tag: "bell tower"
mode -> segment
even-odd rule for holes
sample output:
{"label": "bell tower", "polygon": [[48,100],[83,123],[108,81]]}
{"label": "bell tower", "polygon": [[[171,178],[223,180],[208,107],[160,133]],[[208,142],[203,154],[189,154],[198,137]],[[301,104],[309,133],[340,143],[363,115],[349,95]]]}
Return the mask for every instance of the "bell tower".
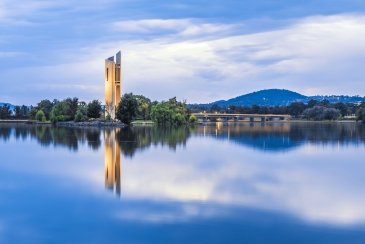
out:
{"label": "bell tower", "polygon": [[116,55],[116,61],[114,61],[114,56],[110,57],[105,60],[105,109],[106,115],[110,115],[111,119],[115,119],[116,109],[120,101],[121,97],[121,50]]}

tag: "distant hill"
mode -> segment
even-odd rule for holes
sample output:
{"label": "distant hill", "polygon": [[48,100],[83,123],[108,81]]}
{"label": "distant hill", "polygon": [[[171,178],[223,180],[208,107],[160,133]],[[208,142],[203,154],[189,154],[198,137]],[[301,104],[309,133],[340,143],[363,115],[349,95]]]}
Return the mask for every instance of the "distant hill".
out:
{"label": "distant hill", "polygon": [[250,106],[254,105],[263,106],[284,106],[289,105],[294,102],[299,102],[308,103],[311,99],[319,101],[327,100],[331,103],[343,102],[344,103],[359,103],[365,101],[365,97],[355,96],[346,96],[342,95],[338,96],[333,95],[331,96],[306,96],[289,90],[281,89],[267,89],[239,96],[231,99],[225,100],[221,100],[213,102],[209,104],[198,104],[198,106],[209,107],[215,105],[222,107],[235,106]]}
{"label": "distant hill", "polygon": [[0,102],[0,107],[6,105],[8,105],[12,111],[15,107],[15,106],[9,103]]}
{"label": "distant hill", "polygon": [[269,106],[284,105],[289,104],[294,101],[300,101],[306,99],[305,96],[295,92],[287,90],[273,89],[264,90],[251,93],[233,98],[226,101],[218,101],[213,103],[223,107],[232,105],[241,106],[243,105],[248,106],[254,105],[265,106]]}

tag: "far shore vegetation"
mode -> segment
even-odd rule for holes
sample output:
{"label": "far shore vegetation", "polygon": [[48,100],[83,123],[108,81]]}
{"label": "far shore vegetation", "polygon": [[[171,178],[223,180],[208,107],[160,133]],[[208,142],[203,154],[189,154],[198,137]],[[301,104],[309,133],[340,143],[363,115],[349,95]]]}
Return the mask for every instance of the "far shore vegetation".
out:
{"label": "far shore vegetation", "polygon": [[[311,100],[307,104],[300,102],[294,102],[287,106],[236,106],[220,107],[214,104],[210,106],[189,105],[184,101],[177,101],[176,97],[170,99],[166,101],[152,101],[148,98],[142,95],[136,95],[130,93],[124,94],[116,110],[115,119],[127,125],[141,121],[149,121],[161,125],[178,126],[192,124],[197,122],[197,118],[191,113],[199,113],[203,112],[212,113],[264,114],[287,114],[291,115],[293,119],[301,120],[320,121],[332,121],[348,119],[365,122],[365,103],[358,104],[348,103],[331,103],[326,100],[321,101]],[[111,121],[111,115],[106,113],[100,101],[94,100],[88,103],[81,101],[77,98],[68,98],[61,101],[55,99],[52,101],[46,99],[41,101],[35,106],[15,106],[13,109],[7,105],[0,106],[0,119],[13,120],[34,120],[42,122],[50,122],[54,123],[68,121],[82,122],[89,121]]]}
{"label": "far shore vegetation", "polygon": [[[111,121],[112,115],[105,112],[105,110],[100,101],[94,100],[88,103],[81,101],[77,98],[68,98],[61,101],[55,99],[52,101],[46,99],[41,101],[35,106],[16,106],[12,110],[9,105],[0,106],[0,119],[15,120],[35,120],[41,122],[50,122],[54,123],[72,121],[78,122],[95,121]],[[196,122],[196,118],[192,117],[185,101],[177,101],[175,97],[165,101],[159,102],[155,101],[153,102],[145,96],[129,93],[123,95],[119,104],[116,109],[116,120],[128,125],[135,121],[151,121],[157,124],[161,125],[178,126],[185,125]]]}

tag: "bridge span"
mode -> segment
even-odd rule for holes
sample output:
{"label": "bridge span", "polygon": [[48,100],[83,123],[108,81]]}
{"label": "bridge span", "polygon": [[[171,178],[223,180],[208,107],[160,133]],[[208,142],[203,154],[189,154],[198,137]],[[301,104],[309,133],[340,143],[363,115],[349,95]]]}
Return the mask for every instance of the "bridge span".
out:
{"label": "bridge span", "polygon": [[219,121],[224,121],[245,122],[258,122],[277,121],[287,121],[291,119],[291,115],[287,115],[265,114],[237,114],[215,113],[206,113],[200,112],[202,113],[192,113],[200,122]]}

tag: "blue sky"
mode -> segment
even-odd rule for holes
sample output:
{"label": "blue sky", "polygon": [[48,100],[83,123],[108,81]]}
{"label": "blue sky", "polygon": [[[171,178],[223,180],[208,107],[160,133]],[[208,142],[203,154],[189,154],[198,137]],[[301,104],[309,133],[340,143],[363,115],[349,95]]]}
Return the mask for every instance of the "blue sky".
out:
{"label": "blue sky", "polygon": [[174,96],[192,103],[225,99],[253,91],[268,88],[282,88],[294,90],[307,95],[332,94],[365,95],[365,70],[363,66],[365,59],[365,2],[358,0],[309,0],[305,1],[251,0],[247,1],[229,0],[192,0],[186,1],[116,0],[62,1],[40,0],[0,0],[0,100],[17,104],[34,104],[43,98],[58,99],[76,96],[83,100],[103,99],[104,89],[104,59],[122,49],[123,91],[143,94],[159,101]]}

